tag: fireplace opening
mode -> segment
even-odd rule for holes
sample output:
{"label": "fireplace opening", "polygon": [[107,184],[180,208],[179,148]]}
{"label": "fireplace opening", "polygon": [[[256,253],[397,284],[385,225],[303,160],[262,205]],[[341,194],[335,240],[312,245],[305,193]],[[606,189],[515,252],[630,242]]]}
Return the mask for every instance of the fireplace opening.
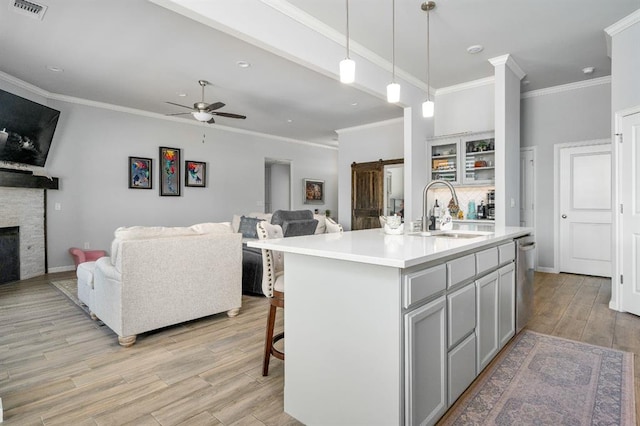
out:
{"label": "fireplace opening", "polygon": [[0,284],[16,281],[20,280],[20,253],[19,230],[19,226],[7,227],[0,228]]}

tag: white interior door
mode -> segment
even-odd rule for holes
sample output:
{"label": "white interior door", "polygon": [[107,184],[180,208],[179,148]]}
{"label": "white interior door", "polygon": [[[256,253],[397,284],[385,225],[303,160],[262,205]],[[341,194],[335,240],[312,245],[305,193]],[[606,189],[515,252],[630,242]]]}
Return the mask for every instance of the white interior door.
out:
{"label": "white interior door", "polygon": [[622,221],[622,268],[623,276],[621,305],[623,310],[640,316],[640,112],[623,118],[622,125],[623,140],[622,147],[621,169],[622,177],[620,184],[621,188],[620,194],[623,206]]}
{"label": "white interior door", "polygon": [[611,277],[612,265],[612,199],[611,148],[610,144],[593,145],[569,147],[560,150],[560,183],[559,201],[560,207],[559,234],[560,271],[588,275]]}
{"label": "white interior door", "polygon": [[527,227],[535,227],[534,222],[534,184],[535,180],[534,157],[534,151],[531,149],[523,149],[520,153],[520,226]]}

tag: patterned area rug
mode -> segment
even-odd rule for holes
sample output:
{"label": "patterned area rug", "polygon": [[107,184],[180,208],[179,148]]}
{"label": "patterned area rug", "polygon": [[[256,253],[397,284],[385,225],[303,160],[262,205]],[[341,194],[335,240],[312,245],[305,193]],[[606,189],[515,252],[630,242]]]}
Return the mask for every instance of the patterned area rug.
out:
{"label": "patterned area rug", "polygon": [[[90,311],[88,307],[78,299],[77,292],[77,279],[67,279],[69,280],[50,281],[51,286],[52,285],[63,294],[76,305],[81,309],[90,317]],[[105,325],[100,320],[95,321],[97,325],[101,326]]]}
{"label": "patterned area rug", "polygon": [[449,412],[440,424],[447,425],[635,425],[633,354],[616,350],[577,342],[528,331],[520,333],[478,382],[474,384],[460,399],[456,408]]}

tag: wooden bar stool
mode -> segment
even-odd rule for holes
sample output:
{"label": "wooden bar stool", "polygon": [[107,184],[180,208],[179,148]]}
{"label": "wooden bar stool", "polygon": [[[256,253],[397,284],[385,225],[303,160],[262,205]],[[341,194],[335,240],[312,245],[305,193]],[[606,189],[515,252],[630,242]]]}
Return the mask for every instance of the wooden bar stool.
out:
{"label": "wooden bar stool", "polygon": [[[284,332],[278,334],[274,336],[274,328],[277,308],[284,308],[284,265],[282,252],[262,249],[263,271],[262,289],[265,296],[269,298],[270,304],[266,332],[262,375],[267,377],[268,373],[270,357],[273,356],[284,361],[285,353],[275,348],[275,343],[284,338]],[[265,221],[261,221],[256,225],[257,229],[258,239],[263,240],[273,238],[283,238],[283,232],[280,225],[272,225]]]}

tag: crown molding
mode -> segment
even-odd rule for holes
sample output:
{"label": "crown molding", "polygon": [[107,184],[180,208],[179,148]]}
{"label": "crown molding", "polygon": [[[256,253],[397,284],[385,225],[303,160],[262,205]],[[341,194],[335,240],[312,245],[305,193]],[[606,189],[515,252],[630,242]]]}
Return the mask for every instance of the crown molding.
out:
{"label": "crown molding", "polygon": [[401,123],[404,123],[404,118],[402,117],[397,118],[376,122],[366,124],[362,125],[345,128],[335,130],[338,135],[349,132],[362,130],[375,128],[385,126]]}
{"label": "crown molding", "polygon": [[447,94],[460,91],[468,90],[470,89],[494,84],[495,78],[493,76],[484,78],[463,83],[455,85],[437,89],[435,92],[435,96]]}
{"label": "crown molding", "polygon": [[635,24],[640,22],[640,8],[634,12],[621,19],[615,23],[604,29],[606,42],[607,54],[608,57],[611,57],[612,53],[612,37],[616,35]]}
{"label": "crown molding", "polygon": [[515,61],[510,54],[504,55],[488,59],[489,62],[495,67],[501,65],[505,65],[514,72],[515,76],[516,75],[520,81],[526,74]]}
{"label": "crown molding", "polygon": [[[0,79],[47,99],[108,110],[157,119],[201,127],[202,123],[186,118],[175,117],[133,108],[79,98],[50,92],[5,73],[0,71]],[[320,143],[290,138],[253,131],[225,126],[226,125],[215,124],[213,128],[229,132],[261,137],[284,142],[293,143],[322,148],[337,150],[337,146],[328,145]]]}
{"label": "crown molding", "polygon": [[525,92],[521,94],[521,99],[522,99],[553,94],[595,86],[611,83],[611,76],[606,76],[602,77],[587,80],[560,85],[542,89]]}

